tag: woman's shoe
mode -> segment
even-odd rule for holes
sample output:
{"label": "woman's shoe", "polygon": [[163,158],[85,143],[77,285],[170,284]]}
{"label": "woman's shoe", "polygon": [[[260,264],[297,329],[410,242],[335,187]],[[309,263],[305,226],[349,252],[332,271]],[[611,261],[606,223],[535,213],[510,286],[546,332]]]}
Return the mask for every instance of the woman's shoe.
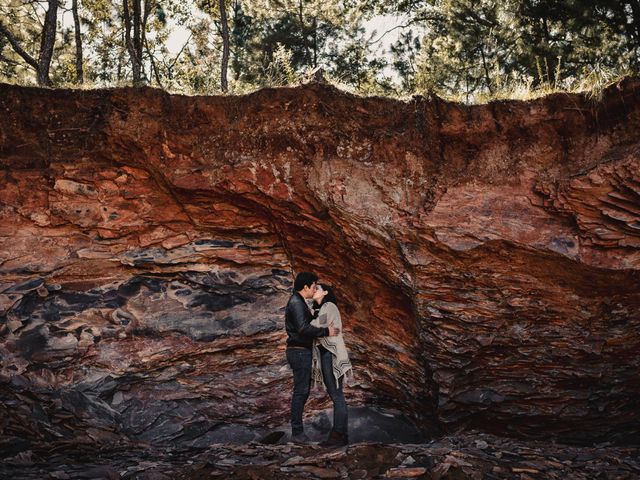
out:
{"label": "woman's shoe", "polygon": [[332,429],[327,439],[319,444],[320,446],[325,447],[336,447],[348,445],[348,436],[337,432]]}
{"label": "woman's shoe", "polygon": [[311,442],[308,436],[304,433],[298,433],[291,436],[291,441],[296,444],[306,444],[311,443]]}

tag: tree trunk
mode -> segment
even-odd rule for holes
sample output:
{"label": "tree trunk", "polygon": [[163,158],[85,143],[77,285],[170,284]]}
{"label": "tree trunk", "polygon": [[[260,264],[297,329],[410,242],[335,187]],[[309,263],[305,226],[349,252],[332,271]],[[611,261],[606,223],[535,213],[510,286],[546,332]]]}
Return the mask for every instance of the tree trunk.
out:
{"label": "tree trunk", "polygon": [[314,16],[313,21],[313,66],[315,69],[318,65],[317,66],[318,49],[318,45],[317,18],[318,17]]}
{"label": "tree trunk", "polygon": [[155,8],[155,0],[144,0],[144,6],[143,15],[141,23],[140,42],[140,48],[138,52],[138,57],[140,64],[142,78],[146,78],[143,61],[143,53],[144,49],[147,44],[146,34],[148,18],[151,10],[151,8]]}
{"label": "tree trunk", "polygon": [[480,50],[485,77],[486,85],[488,89],[490,94],[493,95],[493,90],[491,86],[491,80],[484,50],[483,46],[481,43],[479,49]]}
{"label": "tree trunk", "polygon": [[229,58],[229,29],[226,9],[225,0],[219,0],[220,12],[220,18],[222,30],[223,47],[223,51],[221,63],[221,89],[225,94],[228,90],[227,74]]}
{"label": "tree trunk", "polygon": [[125,26],[124,30],[125,34],[125,44],[131,61],[133,74],[134,85],[137,80],[136,76],[135,59],[135,52],[132,41],[131,36],[131,19],[129,9],[129,0],[123,0],[123,17]]}
{"label": "tree trunk", "polygon": [[[236,81],[239,80],[241,74],[242,66],[240,59],[241,54],[240,50],[244,46],[243,39],[238,32],[238,19],[241,9],[239,0],[234,0],[233,5],[233,21],[234,29],[232,33],[230,33],[230,54],[233,54],[233,59],[231,62],[231,66],[233,73],[233,77]],[[244,23],[244,19],[242,19],[243,25]]]}
{"label": "tree trunk", "polygon": [[49,72],[55,41],[57,26],[57,12],[59,4],[59,0],[49,0],[49,7],[45,16],[45,21],[42,34],[38,64],[38,69],[37,76],[39,85],[50,86]]}
{"label": "tree trunk", "polygon": [[631,0],[629,3],[631,8],[633,24],[635,28],[635,53],[636,55],[635,62],[637,66],[640,62],[640,0]]}
{"label": "tree trunk", "polygon": [[141,22],[141,9],[140,0],[133,0],[133,40],[134,60],[132,65],[134,72],[134,86],[140,86],[142,83],[141,53],[142,49],[140,32]]}
{"label": "tree trunk", "polygon": [[72,8],[75,27],[76,60],[76,77],[77,83],[82,84],[84,80],[83,75],[83,54],[80,21],[78,13],[78,0],[73,0],[72,4]]}
{"label": "tree trunk", "polygon": [[160,88],[164,89],[164,87],[162,83],[159,71],[155,61],[155,58],[149,47],[148,43],[145,37],[145,47],[147,54],[149,57],[151,65],[151,70],[153,73],[155,77],[157,83]]}
{"label": "tree trunk", "polygon": [[[133,81],[133,86],[141,86],[143,83],[143,73],[142,58],[146,28],[146,22],[148,14],[148,5],[145,3],[144,20],[142,13],[141,0],[132,0],[133,17],[131,17],[131,13],[129,9],[129,0],[123,0],[125,29],[125,42],[131,61]],[[133,29],[133,37],[131,33]]]}
{"label": "tree trunk", "polygon": [[304,6],[303,0],[299,0],[299,11],[300,31],[303,43],[305,54],[305,62],[304,62],[307,66],[311,66],[311,55],[309,49],[309,42],[307,36],[307,32],[305,32],[304,15],[303,5]]}
{"label": "tree trunk", "polygon": [[555,70],[556,65],[553,56],[549,55],[551,48],[552,40],[548,24],[548,20],[547,17],[542,17],[543,31],[546,42],[544,46],[544,59],[545,71],[543,72],[546,76],[547,85],[551,86],[552,85],[550,72]]}
{"label": "tree trunk", "polygon": [[[118,57],[117,70],[117,81],[119,85],[123,77],[123,66],[125,62],[124,55],[124,49],[119,49]],[[121,41],[123,45],[127,46],[126,33],[126,27],[121,32]]]}

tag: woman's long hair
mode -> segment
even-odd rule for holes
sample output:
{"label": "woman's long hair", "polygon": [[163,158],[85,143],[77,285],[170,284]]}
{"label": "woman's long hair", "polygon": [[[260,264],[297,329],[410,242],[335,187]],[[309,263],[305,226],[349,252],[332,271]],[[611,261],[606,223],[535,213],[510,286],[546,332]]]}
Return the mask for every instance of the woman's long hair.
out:
{"label": "woman's long hair", "polygon": [[319,304],[314,300],[312,309],[319,310],[322,305],[328,302],[334,303],[337,306],[338,303],[333,290],[332,287],[326,284],[319,284],[322,288],[324,290],[328,292],[323,298],[321,303]]}

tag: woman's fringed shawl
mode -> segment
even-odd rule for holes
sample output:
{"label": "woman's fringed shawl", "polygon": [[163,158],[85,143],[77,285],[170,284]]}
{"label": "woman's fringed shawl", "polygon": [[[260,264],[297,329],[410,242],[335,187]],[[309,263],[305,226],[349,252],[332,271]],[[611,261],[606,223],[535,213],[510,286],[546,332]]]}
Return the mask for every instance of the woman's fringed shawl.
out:
{"label": "woman's fringed shawl", "polygon": [[340,328],[340,333],[336,336],[330,336],[318,338],[314,341],[312,368],[312,372],[314,383],[323,383],[322,371],[320,363],[320,352],[318,346],[321,345],[332,353],[333,367],[333,373],[336,380],[336,385],[339,385],[339,379],[344,376],[343,382],[347,384],[347,373],[350,372],[353,379],[353,372],[352,367],[344,341],[343,334],[343,328],[340,314],[336,305],[331,302],[327,302],[322,305],[316,318],[310,323],[317,327],[327,327],[333,323],[333,327]]}

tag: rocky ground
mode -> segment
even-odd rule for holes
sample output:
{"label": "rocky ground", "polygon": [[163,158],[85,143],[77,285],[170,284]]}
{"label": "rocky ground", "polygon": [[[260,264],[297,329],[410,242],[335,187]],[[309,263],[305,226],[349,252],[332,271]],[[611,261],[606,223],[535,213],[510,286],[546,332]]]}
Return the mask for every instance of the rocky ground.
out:
{"label": "rocky ground", "polygon": [[399,444],[359,443],[335,449],[322,448],[315,443],[310,445],[283,443],[269,445],[256,442],[245,444],[215,444],[203,449],[146,448],[142,445],[124,445],[115,449],[97,450],[75,446],[73,451],[61,444],[51,450],[35,449],[6,460],[0,467],[0,478],[29,480],[52,479],[105,479],[186,480],[228,478],[255,480],[260,479],[362,479],[385,478],[462,479],[636,479],[640,477],[640,446],[615,446],[607,443],[588,447],[570,446],[539,441],[522,441],[478,433],[469,433],[448,436],[423,444]]}

